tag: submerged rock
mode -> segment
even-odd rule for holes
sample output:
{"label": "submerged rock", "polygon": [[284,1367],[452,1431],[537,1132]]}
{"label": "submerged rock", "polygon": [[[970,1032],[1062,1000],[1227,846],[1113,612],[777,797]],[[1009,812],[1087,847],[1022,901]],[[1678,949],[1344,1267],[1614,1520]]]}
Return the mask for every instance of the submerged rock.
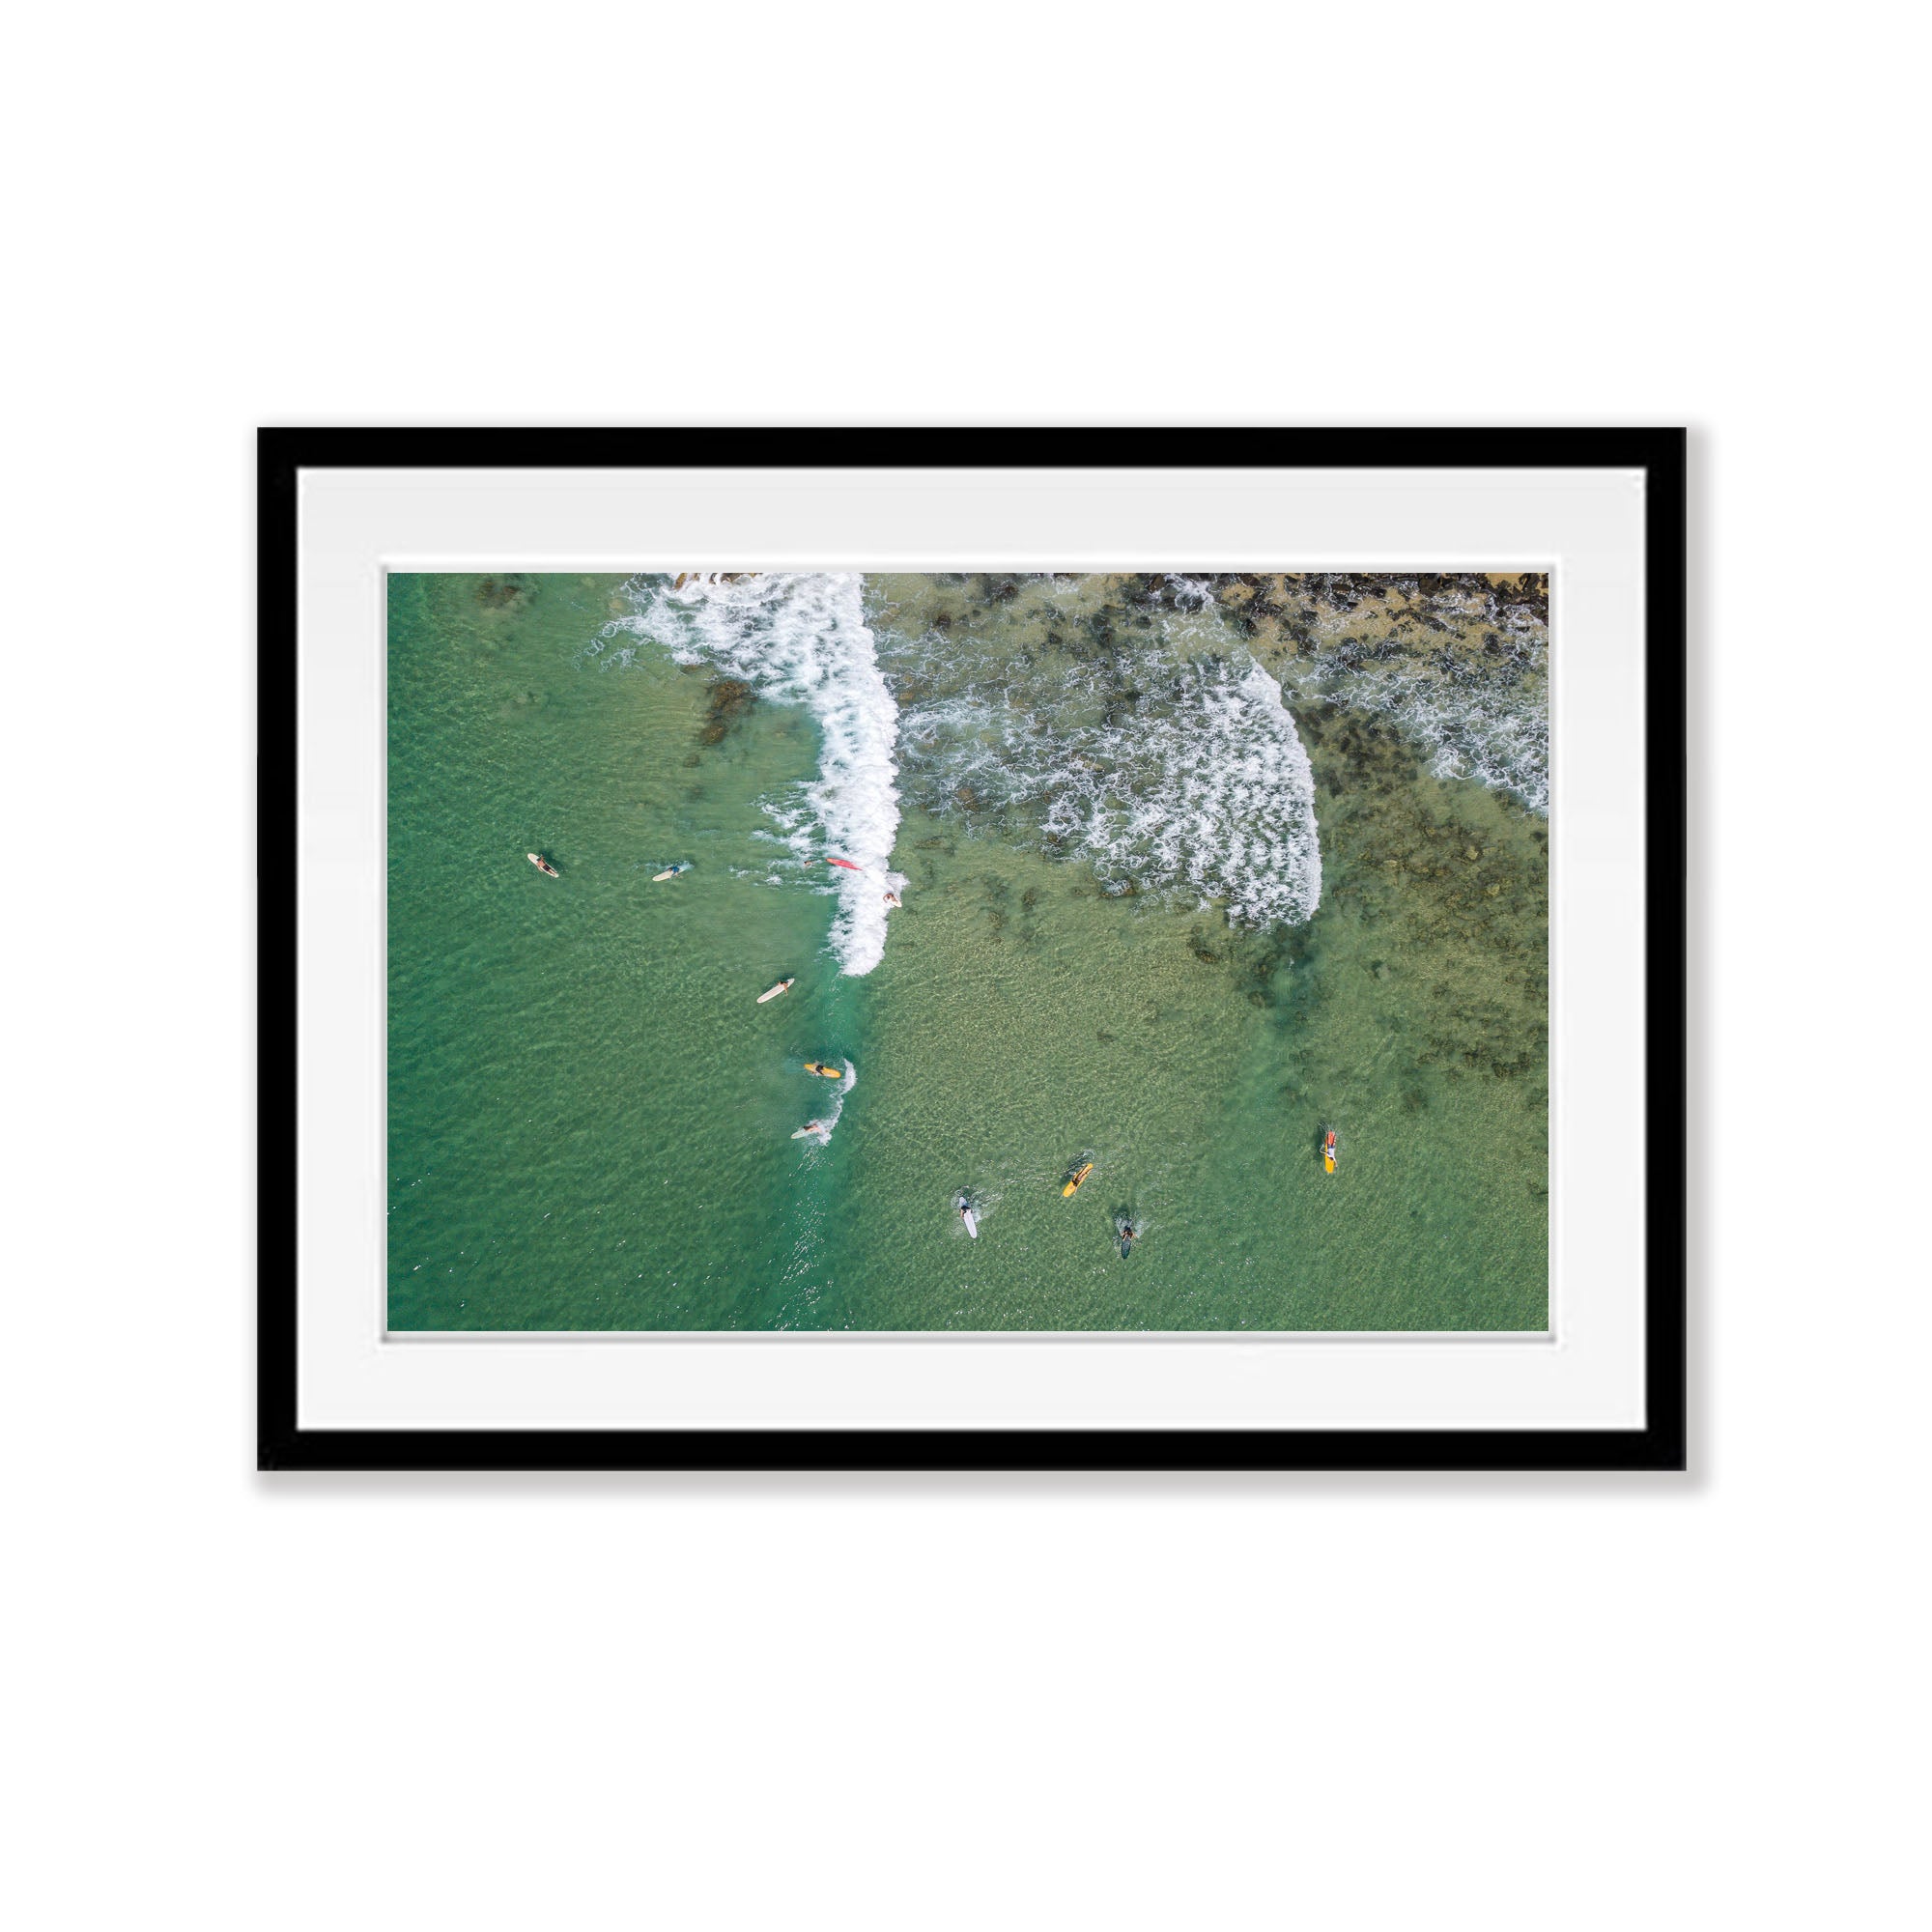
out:
{"label": "submerged rock", "polygon": [[713,679],[707,686],[707,721],[700,734],[703,743],[712,744],[722,742],[729,728],[743,720],[756,701],[753,688],[748,682],[730,676]]}

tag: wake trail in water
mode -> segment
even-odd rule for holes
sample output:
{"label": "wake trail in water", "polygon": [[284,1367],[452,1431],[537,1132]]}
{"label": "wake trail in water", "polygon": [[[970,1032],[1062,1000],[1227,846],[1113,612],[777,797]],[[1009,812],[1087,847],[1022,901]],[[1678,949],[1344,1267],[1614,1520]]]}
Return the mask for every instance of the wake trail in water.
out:
{"label": "wake trail in water", "polygon": [[843,1061],[844,1074],[838,1085],[832,1090],[833,1096],[830,1109],[819,1114],[814,1121],[792,1135],[793,1140],[805,1140],[814,1147],[822,1148],[828,1144],[842,1115],[845,1098],[856,1086],[856,1069],[849,1058]]}

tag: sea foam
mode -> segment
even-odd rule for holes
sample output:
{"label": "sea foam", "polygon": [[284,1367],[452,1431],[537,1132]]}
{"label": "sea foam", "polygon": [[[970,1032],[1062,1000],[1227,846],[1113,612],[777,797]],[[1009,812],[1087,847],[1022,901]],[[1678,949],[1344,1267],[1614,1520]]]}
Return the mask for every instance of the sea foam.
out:
{"label": "sea foam", "polygon": [[1382,714],[1428,757],[1433,777],[1443,780],[1468,779],[1513,795],[1533,812],[1547,817],[1549,808],[1549,733],[1544,650],[1538,646],[1529,675],[1508,682],[1475,672],[1455,680],[1408,666],[1373,663],[1340,669],[1325,661],[1291,661],[1285,671],[1300,701],[1341,704]]}
{"label": "sea foam", "polygon": [[841,857],[864,868],[860,873],[828,867],[825,880],[839,901],[829,942],[844,975],[867,975],[882,959],[889,917],[883,894],[905,883],[889,868],[899,819],[895,753],[899,713],[878,667],[874,639],[864,618],[862,579],[856,575],[763,574],[742,577],[686,576],[677,586],[656,578],[637,582],[638,611],[609,628],[653,640],[680,662],[705,664],[744,681],[771,701],[806,707],[818,726],[822,746],[818,777],[791,801],[770,800],[765,809],[798,860]]}
{"label": "sea foam", "polygon": [[[1388,627],[1385,616],[1355,602],[1321,612],[1299,649],[1283,660],[1282,675],[1296,702],[1378,713],[1426,755],[1435,778],[1466,779],[1514,796],[1532,812],[1547,816],[1549,807],[1548,639],[1547,617],[1520,601],[1503,601],[1479,582],[1444,583],[1424,600],[1429,633]],[[1416,593],[1415,579],[1383,580],[1407,597]]]}
{"label": "sea foam", "polygon": [[917,677],[949,688],[907,711],[901,728],[908,780],[925,809],[945,814],[1015,814],[1033,825],[1049,854],[1086,859],[1103,883],[1118,891],[1144,891],[1223,904],[1231,920],[1252,926],[1307,921],[1320,905],[1321,871],[1312,769],[1278,684],[1245,652],[1208,658],[1145,644],[1136,649],[1128,691],[1084,664],[1062,669],[971,663],[972,652],[948,639],[943,670],[931,646],[918,652]]}

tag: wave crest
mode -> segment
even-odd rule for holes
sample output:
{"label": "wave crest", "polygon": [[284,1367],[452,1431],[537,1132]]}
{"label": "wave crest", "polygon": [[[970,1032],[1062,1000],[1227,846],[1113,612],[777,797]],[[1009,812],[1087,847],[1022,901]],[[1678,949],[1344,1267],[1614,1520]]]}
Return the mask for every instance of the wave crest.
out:
{"label": "wave crest", "polygon": [[708,664],[728,671],[772,700],[808,708],[821,734],[819,775],[794,803],[772,800],[764,806],[786,844],[801,861],[832,852],[866,868],[861,874],[834,867],[829,884],[839,901],[829,942],[843,973],[855,976],[870,973],[883,957],[888,917],[884,896],[899,818],[895,753],[899,713],[878,667],[875,640],[863,613],[863,580],[855,574],[761,574],[746,576],[688,575],[674,582],[654,578],[635,582],[638,611],[607,628],[651,639],[680,662]]}

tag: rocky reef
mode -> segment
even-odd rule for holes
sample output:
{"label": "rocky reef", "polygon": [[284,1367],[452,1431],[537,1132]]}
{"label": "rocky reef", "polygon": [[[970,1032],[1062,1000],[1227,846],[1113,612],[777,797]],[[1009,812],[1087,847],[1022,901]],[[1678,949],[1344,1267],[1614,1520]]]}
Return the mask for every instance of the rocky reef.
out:
{"label": "rocky reef", "polygon": [[706,718],[699,734],[701,744],[712,745],[722,743],[733,726],[743,722],[756,701],[751,683],[737,678],[725,676],[710,680],[706,686]]}
{"label": "rocky reef", "polygon": [[[900,701],[918,703],[973,638],[998,638],[1023,679],[1037,663],[1073,666],[1107,727],[1130,724],[1150,697],[1156,632],[1171,658],[1178,625],[1197,665],[1250,653],[1278,680],[1314,772],[1324,877],[1323,910],[1313,922],[1246,928],[1210,907],[1191,923],[1188,949],[1202,972],[1225,976],[1233,992],[1297,1032],[1334,1006],[1386,1009],[1385,1048],[1405,1067],[1404,1105],[1420,1110],[1439,1078],[1490,1077],[1522,1086],[1524,1102],[1540,1107],[1548,1061],[1547,579],[1544,574],[1165,574],[1071,578],[967,576],[932,581],[898,611],[938,640],[933,664],[905,663]],[[977,775],[933,804],[981,832],[1008,829],[994,789]],[[1132,879],[1094,880],[1089,892],[1132,896]]]}

